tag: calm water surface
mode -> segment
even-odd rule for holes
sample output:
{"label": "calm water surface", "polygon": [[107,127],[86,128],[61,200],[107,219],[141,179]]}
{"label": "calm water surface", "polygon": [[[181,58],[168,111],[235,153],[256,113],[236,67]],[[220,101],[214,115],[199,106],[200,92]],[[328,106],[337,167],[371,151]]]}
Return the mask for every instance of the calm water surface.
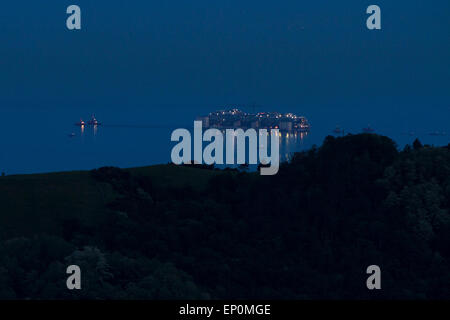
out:
{"label": "calm water surface", "polygon": [[[191,128],[196,115],[204,114],[215,109],[179,107],[137,108],[131,114],[125,109],[108,110],[102,108],[94,114],[102,124],[96,128],[90,127],[81,128],[74,125],[81,117],[88,121],[93,108],[15,108],[11,107],[0,110],[3,121],[0,131],[0,170],[8,174],[79,170],[87,170],[103,166],[134,167],[170,162],[170,152],[175,143],[170,141],[171,132],[176,128]],[[400,147],[412,143],[417,136],[424,143],[436,145],[447,145],[450,141],[450,130],[446,126],[446,119],[440,119],[438,114],[427,117],[421,114],[408,114],[406,122],[404,112],[390,112],[388,117],[378,112],[369,118],[360,119],[357,114],[340,114],[338,109],[330,109],[326,113],[312,108],[304,112],[297,110],[280,110],[281,112],[292,111],[305,116],[310,120],[313,129],[307,134],[282,134],[280,145],[280,155],[284,160],[293,152],[308,149],[314,144],[320,145],[325,137],[333,133],[334,128],[338,125],[348,133],[358,133],[369,124],[380,134],[386,135],[394,139]],[[431,135],[432,132],[439,132],[439,135]]]}

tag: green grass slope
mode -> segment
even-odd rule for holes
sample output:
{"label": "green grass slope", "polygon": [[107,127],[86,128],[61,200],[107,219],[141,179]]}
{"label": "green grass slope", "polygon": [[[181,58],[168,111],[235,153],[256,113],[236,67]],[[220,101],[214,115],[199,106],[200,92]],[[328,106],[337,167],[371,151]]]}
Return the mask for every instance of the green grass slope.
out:
{"label": "green grass slope", "polygon": [[[111,185],[94,180],[88,171],[22,175],[16,175],[0,177],[0,239],[16,236],[26,236],[39,233],[61,234],[61,221],[76,218],[82,220],[88,225],[92,225],[102,220],[102,216],[105,212],[105,204],[109,203],[117,196]],[[133,175],[150,176],[156,185],[163,186],[190,186],[194,188],[203,188],[209,179],[216,171],[169,165],[157,165],[152,166],[126,169]]]}

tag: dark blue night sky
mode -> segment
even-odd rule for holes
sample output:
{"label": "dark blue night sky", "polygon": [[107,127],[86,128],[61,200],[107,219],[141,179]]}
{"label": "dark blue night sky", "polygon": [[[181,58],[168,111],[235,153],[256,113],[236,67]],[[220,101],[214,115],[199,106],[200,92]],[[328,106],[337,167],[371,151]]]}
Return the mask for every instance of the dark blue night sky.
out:
{"label": "dark blue night sky", "polygon": [[[1,85],[0,94],[1,104],[15,101],[18,105],[32,101],[58,101],[103,102],[110,105],[124,100],[138,104],[191,105],[213,105],[254,101],[267,105],[296,105],[300,103],[315,103],[346,99],[359,102],[374,98],[429,98],[448,106],[449,97],[450,5],[449,1],[375,1],[382,9],[382,31],[368,31],[365,26],[367,1],[209,1],[204,0],[186,1],[68,1],[55,0],[43,2],[10,1],[3,3],[0,15]],[[66,6],[77,3],[82,9],[82,30],[73,32],[65,28]]]}
{"label": "dark blue night sky", "polygon": [[[292,111],[307,115],[315,125],[326,123],[327,128],[351,118],[359,126],[371,122],[376,126],[391,127],[397,124],[405,131],[422,125],[426,130],[443,129],[450,117],[450,18],[450,4],[449,0],[427,1],[289,1],[195,0],[185,1],[50,0],[43,2],[5,1],[0,11],[0,112],[3,118],[20,116],[27,125],[33,122],[38,111],[42,118],[58,117],[69,124],[91,111],[101,115],[102,119],[110,122],[131,121],[137,116],[142,123],[171,122],[176,123],[223,105],[256,103],[269,110]],[[82,12],[82,31],[69,31],[66,27],[66,7],[72,4],[80,5]],[[366,28],[366,7],[372,4],[380,5],[382,14],[382,31],[371,31]],[[13,135],[2,141],[10,147],[25,142]],[[22,135],[32,135],[35,130],[32,126],[21,126]],[[3,160],[15,157],[3,155]]]}

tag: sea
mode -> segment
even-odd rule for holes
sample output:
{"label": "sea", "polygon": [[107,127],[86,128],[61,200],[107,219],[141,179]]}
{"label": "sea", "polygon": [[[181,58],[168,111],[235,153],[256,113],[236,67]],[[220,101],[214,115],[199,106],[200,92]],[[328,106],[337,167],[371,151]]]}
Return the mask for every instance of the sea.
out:
{"label": "sea", "polygon": [[[218,106],[171,106],[164,105],[100,107],[86,104],[78,107],[60,105],[2,106],[0,113],[2,121],[0,128],[0,171],[7,175],[82,170],[89,170],[104,166],[115,166],[123,168],[163,164],[171,162],[171,151],[176,142],[171,142],[171,133],[178,128],[192,129],[194,119],[198,116],[217,110]],[[395,141],[399,149],[412,142],[417,138],[424,144],[444,146],[450,142],[450,128],[447,117],[438,112],[431,112],[425,108],[416,108],[412,111],[403,105],[389,106],[381,109],[371,108],[332,106],[326,106],[266,107],[255,111],[268,111],[291,112],[307,117],[311,125],[310,132],[303,134],[282,134],[280,140],[280,156],[282,161],[288,160],[293,153],[310,149],[313,145],[320,146],[327,135],[339,135],[333,131],[338,125],[345,133],[359,134],[364,127],[370,126],[377,134],[386,135]],[[82,128],[75,125],[81,119],[88,121],[93,113],[102,124],[96,127],[88,126]],[[448,113],[448,109],[444,109],[444,115]],[[249,112],[254,110],[243,110]]]}

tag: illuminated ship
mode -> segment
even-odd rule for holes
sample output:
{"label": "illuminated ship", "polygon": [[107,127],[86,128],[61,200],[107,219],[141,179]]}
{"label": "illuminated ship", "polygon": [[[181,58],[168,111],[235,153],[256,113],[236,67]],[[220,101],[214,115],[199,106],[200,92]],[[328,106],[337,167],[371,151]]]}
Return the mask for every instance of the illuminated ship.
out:
{"label": "illuminated ship", "polygon": [[255,114],[247,113],[235,108],[228,110],[221,110],[213,112],[206,116],[197,117],[197,120],[202,122],[203,127],[220,128],[220,129],[231,128],[243,128],[266,129],[279,129],[280,131],[291,132],[308,132],[311,126],[305,117],[296,115],[292,113],[283,114],[278,112],[260,112]]}
{"label": "illuminated ship", "polygon": [[80,120],[80,121],[74,124],[77,126],[97,126],[102,124],[96,119],[94,115],[92,115],[91,120],[90,120],[86,122],[81,119]]}
{"label": "illuminated ship", "polygon": [[80,121],[76,123],[75,124],[75,125],[80,126],[85,126],[86,125],[85,120],[84,122],[81,118]]}
{"label": "illuminated ship", "polygon": [[96,126],[97,125],[101,125],[100,121],[99,123],[98,120],[94,117],[96,116],[92,115],[91,120],[90,119],[87,123],[88,125],[92,125]]}

